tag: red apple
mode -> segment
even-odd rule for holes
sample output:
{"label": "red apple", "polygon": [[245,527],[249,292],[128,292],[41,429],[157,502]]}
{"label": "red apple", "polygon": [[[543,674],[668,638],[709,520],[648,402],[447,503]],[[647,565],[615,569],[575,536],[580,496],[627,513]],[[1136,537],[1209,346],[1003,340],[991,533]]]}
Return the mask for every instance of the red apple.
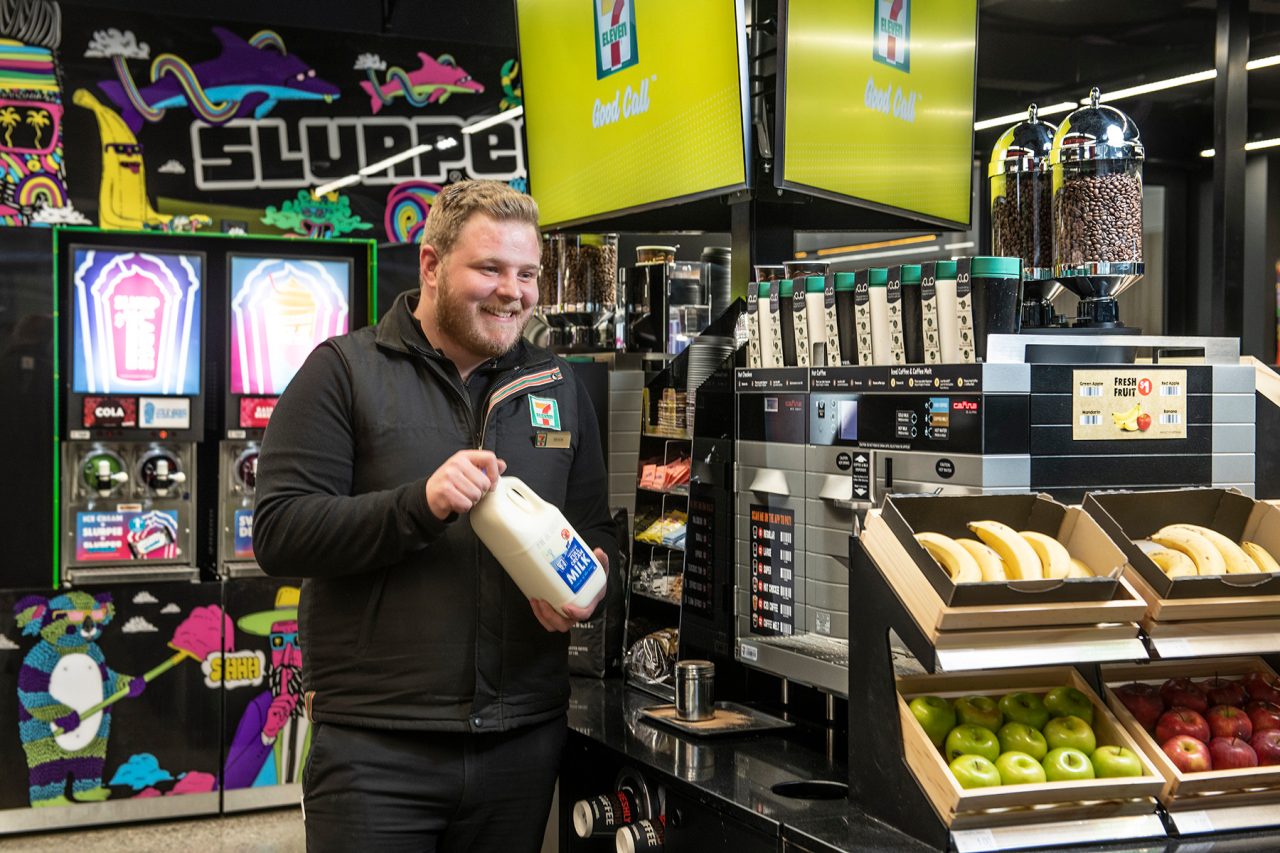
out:
{"label": "red apple", "polygon": [[1136,424],[1140,431],[1147,431],[1151,424],[1151,415],[1145,412],[1138,415],[1136,419]]}
{"label": "red apple", "polygon": [[1252,723],[1246,712],[1239,708],[1229,705],[1217,705],[1210,709],[1206,716],[1213,738],[1239,738],[1247,741],[1252,737],[1253,729]]}
{"label": "red apple", "polygon": [[1280,677],[1265,672],[1252,672],[1244,677],[1243,683],[1252,701],[1265,701],[1280,705]]}
{"label": "red apple", "polygon": [[1201,683],[1200,686],[1205,692],[1210,707],[1223,705],[1242,707],[1249,698],[1244,683],[1237,681],[1230,681],[1219,678],[1213,678]]}
{"label": "red apple", "polygon": [[1247,704],[1244,709],[1249,716],[1255,732],[1273,729],[1280,729],[1280,705],[1266,701],[1255,701]]}
{"label": "red apple", "polygon": [[1272,729],[1256,733],[1251,740],[1251,745],[1257,756],[1259,765],[1266,766],[1280,765],[1280,730]]}
{"label": "red apple", "polygon": [[1156,723],[1155,734],[1157,741],[1163,743],[1175,737],[1185,735],[1207,743],[1211,737],[1211,733],[1208,723],[1200,713],[1184,707],[1175,707],[1163,714]]}
{"label": "red apple", "polygon": [[1164,710],[1164,704],[1155,686],[1139,682],[1115,687],[1113,691],[1125,707],[1147,731],[1151,731]]}
{"label": "red apple", "polygon": [[1162,749],[1179,771],[1185,773],[1206,771],[1212,769],[1212,759],[1207,746],[1202,742],[1192,737],[1184,735],[1180,735],[1169,739],[1162,744]]}
{"label": "red apple", "polygon": [[1177,706],[1190,709],[1201,714],[1205,713],[1209,706],[1203,690],[1188,678],[1169,679],[1160,689],[1160,694],[1166,706],[1170,708]]}
{"label": "red apple", "polygon": [[1209,748],[1213,769],[1220,770],[1254,767],[1258,766],[1258,758],[1254,750],[1247,741],[1238,738],[1216,737],[1209,743]]}

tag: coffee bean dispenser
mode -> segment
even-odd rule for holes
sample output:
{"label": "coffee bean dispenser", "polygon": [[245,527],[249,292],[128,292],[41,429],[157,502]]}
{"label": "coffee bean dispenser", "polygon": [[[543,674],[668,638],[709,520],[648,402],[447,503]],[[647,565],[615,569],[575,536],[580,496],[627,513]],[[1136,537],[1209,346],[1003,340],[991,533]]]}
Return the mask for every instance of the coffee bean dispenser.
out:
{"label": "coffee bean dispenser", "polygon": [[1050,155],[1056,127],[1037,118],[1037,105],[1030,104],[1027,119],[1006,129],[994,146],[988,168],[993,255],[1021,258],[1024,280],[1021,324],[1023,328],[1041,328],[1059,325],[1065,320],[1053,312],[1052,301],[1063,289],[1054,274],[1053,246],[1052,179],[1050,171]]}
{"label": "coffee bean dispenser", "polygon": [[1050,157],[1053,192],[1054,252],[1055,274],[1064,286],[1080,297],[1075,326],[1111,328],[1120,327],[1116,297],[1143,276],[1142,166],[1145,154],[1136,125],[1121,110],[1099,103],[1100,92],[1093,88],[1088,104],[1067,115],[1054,136]]}

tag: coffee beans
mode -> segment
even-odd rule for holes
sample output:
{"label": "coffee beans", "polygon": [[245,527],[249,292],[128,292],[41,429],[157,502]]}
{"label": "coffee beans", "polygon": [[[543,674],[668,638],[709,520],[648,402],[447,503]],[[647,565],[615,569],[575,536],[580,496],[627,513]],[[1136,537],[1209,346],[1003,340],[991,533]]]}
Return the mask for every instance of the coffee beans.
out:
{"label": "coffee beans", "polygon": [[1140,175],[1117,172],[1109,174],[1066,174],[1054,198],[1054,251],[1056,264],[1075,265],[1090,262],[1138,262],[1142,260],[1142,187]]}
{"label": "coffee beans", "polygon": [[1009,257],[1021,257],[1025,269],[1052,267],[1052,229],[1051,176],[1046,172],[1023,172],[1005,174],[1005,193],[994,198],[992,210],[993,255]]}
{"label": "coffee beans", "polygon": [[538,283],[539,289],[539,305],[545,310],[549,308],[554,309],[559,303],[559,274],[563,251],[564,237],[560,235],[549,235],[544,237],[542,259]]}
{"label": "coffee beans", "polygon": [[616,299],[617,249],[615,241],[606,239],[601,246],[582,238],[567,237],[564,249],[561,297],[565,310],[590,310],[586,306],[612,306]]}

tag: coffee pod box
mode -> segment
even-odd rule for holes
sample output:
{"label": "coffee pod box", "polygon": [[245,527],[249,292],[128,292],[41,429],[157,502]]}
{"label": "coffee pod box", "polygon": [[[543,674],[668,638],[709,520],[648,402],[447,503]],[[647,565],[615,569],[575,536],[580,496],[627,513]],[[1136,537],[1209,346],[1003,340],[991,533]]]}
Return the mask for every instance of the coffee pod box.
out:
{"label": "coffee pod box", "polygon": [[793,290],[791,296],[792,311],[791,312],[796,360],[796,366],[803,367],[810,367],[812,362],[811,341],[809,333],[808,304],[806,297],[806,278],[802,277],[793,280]]}
{"label": "coffee pod box", "polygon": [[746,322],[747,326],[748,347],[747,356],[748,367],[755,369],[763,367],[762,358],[761,336],[758,313],[759,309],[758,282],[749,282],[747,290],[747,318]]}
{"label": "coffee pod box", "polygon": [[786,367],[783,351],[779,289],[779,282],[759,282],[759,306],[758,317],[761,336],[762,368]]}
{"label": "coffee pod box", "polygon": [[951,264],[950,274],[954,281],[954,261],[936,262],[931,261],[921,264],[920,304],[920,317],[924,359],[925,364],[943,364],[939,317],[937,280],[940,266]]}
{"label": "coffee pod box", "polygon": [[833,273],[822,277],[823,285],[822,296],[824,337],[825,343],[824,360],[825,366],[840,366],[842,362],[842,357],[835,285],[836,278]]}
{"label": "coffee pod box", "polygon": [[922,331],[921,264],[906,264],[891,267],[889,271],[890,289],[891,297],[895,280],[900,283],[901,331],[899,336],[905,356],[903,364],[926,364],[923,349]]}
{"label": "coffee pod box", "polygon": [[974,319],[971,267],[972,258],[960,258],[956,262],[955,300],[956,358],[958,363],[976,363],[976,325]]}
{"label": "coffee pod box", "polygon": [[872,326],[873,322],[870,301],[869,269],[855,272],[854,303],[854,320],[857,357],[855,363],[861,365],[873,365],[874,361]]}

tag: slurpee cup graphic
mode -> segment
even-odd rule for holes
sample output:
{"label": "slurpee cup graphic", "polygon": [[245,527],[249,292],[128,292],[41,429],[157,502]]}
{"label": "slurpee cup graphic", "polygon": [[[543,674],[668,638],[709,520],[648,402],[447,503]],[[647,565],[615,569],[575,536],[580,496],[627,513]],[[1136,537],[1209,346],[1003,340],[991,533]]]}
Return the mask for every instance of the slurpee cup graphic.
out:
{"label": "slurpee cup graphic", "polygon": [[327,338],[346,333],[348,326],[349,269],[344,263],[295,259],[234,257],[232,261],[232,298],[233,332],[231,393],[236,394],[280,395],[313,349]]}

